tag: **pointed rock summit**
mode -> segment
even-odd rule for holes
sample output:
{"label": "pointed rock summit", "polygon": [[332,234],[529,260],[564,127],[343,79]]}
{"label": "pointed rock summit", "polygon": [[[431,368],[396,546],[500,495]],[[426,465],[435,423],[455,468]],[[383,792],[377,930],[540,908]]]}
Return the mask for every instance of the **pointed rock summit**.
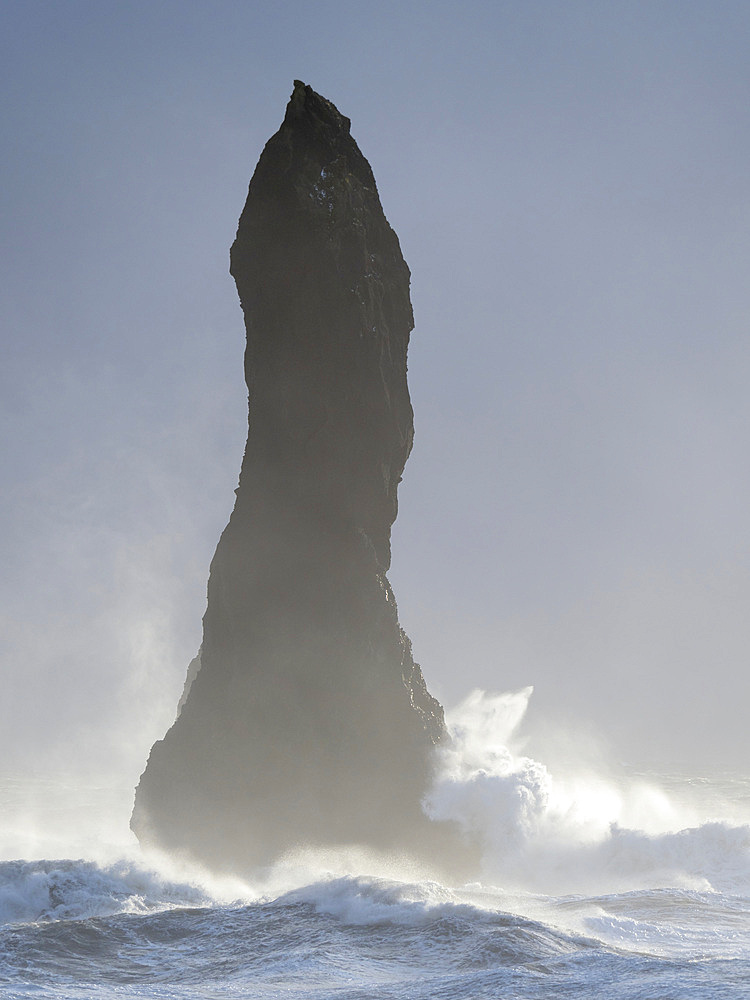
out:
{"label": "pointed rock summit", "polygon": [[153,748],[139,785],[131,824],[142,843],[181,852],[217,870],[248,871],[297,846],[362,844],[385,850],[418,850],[435,834],[419,807],[430,778],[432,750],[445,734],[442,708],[429,693],[402,628],[386,573],[390,564],[390,532],[397,513],[397,489],[413,440],[413,417],[407,384],[407,347],[413,323],[408,272],[397,237],[384,216],[372,171],[350,134],[350,122],[331,103],[297,80],[282,126],[265,147],[254,174],[231,254],[231,266],[244,314],[247,337],[245,372],[249,395],[249,431],[235,507],[212,560],[200,660],[193,662],[177,722]]}

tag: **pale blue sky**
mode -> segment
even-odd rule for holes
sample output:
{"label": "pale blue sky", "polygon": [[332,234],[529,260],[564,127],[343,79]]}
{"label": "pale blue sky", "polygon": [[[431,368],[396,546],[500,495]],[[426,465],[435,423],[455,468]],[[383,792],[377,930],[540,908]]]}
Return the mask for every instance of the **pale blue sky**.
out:
{"label": "pale blue sky", "polygon": [[2,336],[2,651],[4,759],[71,760],[94,753],[107,766],[136,770],[171,719],[188,661],[199,643],[208,564],[231,507],[246,429],[242,320],[228,266],[228,252],[256,158],[282,118],[295,77],[336,102],[373,167],[385,209],[411,268],[416,324],[409,360],[417,439],[403,481],[391,576],[404,623],[432,690],[448,704],[476,685],[500,690],[535,684],[528,726],[541,748],[557,727],[609,741],[614,757],[747,768],[750,623],[749,316],[750,9],[745,2],[281,3],[4,2],[1,13],[3,266],[0,277]]}

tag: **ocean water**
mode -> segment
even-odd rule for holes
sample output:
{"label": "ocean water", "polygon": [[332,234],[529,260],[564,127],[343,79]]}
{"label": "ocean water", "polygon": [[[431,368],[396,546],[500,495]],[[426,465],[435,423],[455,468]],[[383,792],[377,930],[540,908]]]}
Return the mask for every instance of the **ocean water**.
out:
{"label": "ocean water", "polygon": [[250,880],[218,879],[170,859],[143,856],[126,828],[133,793],[130,785],[87,786],[48,775],[1,781],[0,882],[0,996],[12,1000],[23,998],[311,998],[420,1000],[424,998],[622,998],[644,1000],[750,997],[750,779],[741,775],[657,775],[630,768],[604,775],[594,767],[560,770],[521,754],[516,737],[531,691],[492,697],[475,692],[450,717],[454,746],[442,755],[438,776],[424,807],[434,818],[451,819],[482,847],[482,863],[471,883],[452,884],[435,876],[427,859],[376,856],[360,848],[334,851],[302,849]]}

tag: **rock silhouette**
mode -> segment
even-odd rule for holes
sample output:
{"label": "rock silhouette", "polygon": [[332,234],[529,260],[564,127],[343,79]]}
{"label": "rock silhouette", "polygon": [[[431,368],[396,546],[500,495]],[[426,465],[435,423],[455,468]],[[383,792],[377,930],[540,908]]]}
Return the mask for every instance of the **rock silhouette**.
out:
{"label": "rock silhouette", "polygon": [[350,134],[350,122],[328,101],[297,80],[281,129],[267,143],[253,176],[231,255],[231,271],[239,292],[247,333],[245,368],[249,397],[249,433],[233,512],[212,561],[200,659],[193,662],[179,716],[163,740],[155,744],[137,790],[131,826],[143,843],[181,852],[218,870],[249,870],[298,845],[364,844],[386,850],[421,850],[436,833],[419,806],[429,782],[433,747],[444,737],[443,711],[428,691],[402,628],[386,573],[390,564],[390,532],[397,513],[397,487],[413,442],[413,417],[406,377],[407,346],[413,325],[408,270],[395,235],[383,213],[372,171]]}

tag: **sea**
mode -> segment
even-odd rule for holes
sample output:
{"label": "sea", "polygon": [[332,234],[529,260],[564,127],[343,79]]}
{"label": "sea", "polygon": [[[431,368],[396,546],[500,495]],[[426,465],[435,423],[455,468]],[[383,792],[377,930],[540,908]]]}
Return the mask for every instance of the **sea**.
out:
{"label": "sea", "polygon": [[359,845],[334,848],[305,845],[249,878],[218,877],[177,858],[143,854],[128,829],[133,784],[93,783],[54,773],[0,777],[0,996],[5,1000],[126,1000],[130,998],[342,1000],[427,1000],[595,998],[631,1000],[700,1000],[750,997],[750,777],[740,774],[657,773],[644,766],[557,765],[525,755],[517,735],[532,690],[506,694],[472,693],[448,718],[454,742],[441,753],[424,809],[435,820],[451,820],[482,852],[469,882],[440,877],[427,858],[378,855]]}

